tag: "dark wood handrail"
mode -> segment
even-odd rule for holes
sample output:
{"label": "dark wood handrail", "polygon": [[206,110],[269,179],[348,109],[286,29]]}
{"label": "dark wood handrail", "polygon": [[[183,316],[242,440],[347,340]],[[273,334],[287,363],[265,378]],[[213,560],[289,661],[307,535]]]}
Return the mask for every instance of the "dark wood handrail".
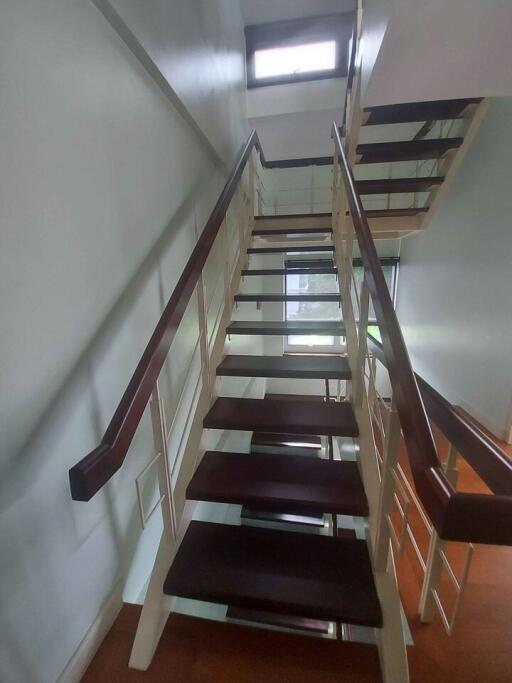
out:
{"label": "dark wood handrail", "polygon": [[234,166],[167,304],[107,429],[98,447],[73,466],[69,472],[71,492],[73,500],[88,501],[103,486],[122,465],[129,447],[152,392],[155,384],[192,295],[248,160],[254,147],[258,150],[264,164],[264,159],[256,130],[252,131],[241,149]]}
{"label": "dark wood handrail", "polygon": [[512,497],[507,495],[485,495],[456,492],[443,471],[423,402],[410,361],[372,236],[352,172],[348,164],[337,125],[333,121],[332,134],[343,183],[373,305],[382,338],[382,349],[393,389],[393,393],[401,425],[415,487],[425,509],[441,538],[448,540],[468,541],[512,545]]}
{"label": "dark wood handrail", "polygon": [[[430,418],[456,449],[494,493],[506,495],[512,495],[512,461],[505,452],[496,445],[487,435],[465,416],[460,414],[451,403],[447,400],[419,375],[415,373],[416,380],[422,396],[427,413]],[[368,333],[368,348],[385,366],[385,359],[382,345],[372,335]]]}

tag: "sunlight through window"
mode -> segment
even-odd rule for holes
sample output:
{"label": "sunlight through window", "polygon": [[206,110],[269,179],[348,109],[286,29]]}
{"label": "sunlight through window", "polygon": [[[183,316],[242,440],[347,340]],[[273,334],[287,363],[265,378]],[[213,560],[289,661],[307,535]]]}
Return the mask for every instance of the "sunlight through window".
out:
{"label": "sunlight through window", "polygon": [[255,61],[255,75],[257,79],[262,78],[319,71],[332,70],[336,65],[336,41],[321,42],[287,47],[258,50],[254,53]]}

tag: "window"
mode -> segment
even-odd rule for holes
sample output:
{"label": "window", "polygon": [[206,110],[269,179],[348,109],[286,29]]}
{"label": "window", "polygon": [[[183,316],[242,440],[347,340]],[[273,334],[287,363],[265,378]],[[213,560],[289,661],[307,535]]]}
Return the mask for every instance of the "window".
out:
{"label": "window", "polygon": [[336,41],[331,41],[279,48],[272,48],[264,50],[257,50],[254,55],[255,61],[255,79],[265,78],[287,74],[295,74],[334,69],[336,64]]}
{"label": "window", "polygon": [[[305,260],[299,256],[289,256],[285,262],[284,290],[286,294],[298,294],[331,293],[339,291],[336,275],[324,273],[320,274],[308,274],[293,272],[298,269],[319,266],[333,267],[333,258],[325,254],[316,259]],[[284,319],[288,321],[340,320],[343,314],[337,302],[285,302]],[[291,352],[296,351],[325,352],[343,350],[345,346],[345,338],[339,336],[291,335],[286,338],[285,351]],[[399,258],[394,257],[383,257],[380,261],[393,302],[395,302],[397,286]],[[358,294],[360,294],[364,271],[361,259],[355,258],[353,262],[353,272]],[[373,305],[370,299],[368,332],[380,341],[380,333],[375,316]],[[356,295],[353,293],[354,311],[357,315]]]}
{"label": "window", "polygon": [[[333,267],[333,258],[327,255],[311,260],[306,260],[302,257],[290,258],[285,261],[285,268],[287,272],[285,276],[285,294],[311,294],[334,293],[339,292],[337,279],[335,274],[324,273],[318,274],[298,273],[293,270],[317,266]],[[303,302],[286,302],[284,314],[287,321],[335,321],[341,319],[341,308],[337,302]],[[292,351],[311,351],[320,350],[325,352],[344,347],[345,339],[339,336],[319,335],[289,335],[286,341],[285,350]]]}
{"label": "window", "polygon": [[247,26],[245,30],[247,61],[247,87],[253,87],[324,78],[340,77],[347,75],[350,44],[354,21],[354,13],[348,12],[333,15]]}

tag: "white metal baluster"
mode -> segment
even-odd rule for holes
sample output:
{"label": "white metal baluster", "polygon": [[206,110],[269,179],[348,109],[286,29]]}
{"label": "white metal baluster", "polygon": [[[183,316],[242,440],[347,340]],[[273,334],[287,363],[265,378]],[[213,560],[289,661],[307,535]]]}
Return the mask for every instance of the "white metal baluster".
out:
{"label": "white metal baluster", "polygon": [[203,274],[200,275],[196,288],[197,299],[199,336],[201,365],[201,371],[203,384],[207,389],[210,400],[212,399],[212,379],[210,370],[209,355],[209,346],[207,316],[207,307]]}
{"label": "white metal baluster", "polygon": [[[441,577],[446,548],[446,541],[442,540],[434,529],[433,529],[428,552],[425,575],[421,593],[419,609],[421,621],[425,623],[432,623],[436,604],[438,602],[437,593]],[[446,475],[452,485],[456,486],[457,474],[456,463],[457,455],[457,451],[451,443],[449,446],[447,458],[444,465]],[[451,627],[447,627],[449,633]],[[443,616],[442,607],[440,609]]]}
{"label": "white metal baluster", "polygon": [[390,530],[388,521],[393,505],[395,489],[395,481],[393,473],[397,463],[401,439],[401,426],[394,402],[393,400],[388,415],[385,443],[383,445],[384,452],[383,457],[382,474],[379,498],[378,519],[375,542],[375,565],[376,571],[384,571],[387,565],[390,539]]}
{"label": "white metal baluster", "polygon": [[354,383],[354,394],[353,401],[355,406],[361,406],[363,399],[363,391],[365,379],[364,370],[364,366],[366,361],[367,349],[367,333],[369,309],[369,290],[367,284],[366,277],[363,278],[359,300],[359,315],[358,338],[358,353],[356,365],[358,373]]}
{"label": "white metal baluster", "polygon": [[161,503],[162,516],[164,527],[164,532],[171,533],[174,540],[176,536],[176,521],[171,481],[169,471],[169,467],[167,441],[167,432],[164,406],[160,394],[158,379],[154,386],[150,403],[153,437],[155,453],[160,455],[157,461],[157,469]]}
{"label": "white metal baluster", "polygon": [[458,453],[454,446],[450,442],[447,455],[443,468],[448,479],[455,489],[456,488],[458,475],[458,470],[456,466],[457,459]]}
{"label": "white metal baluster", "polygon": [[172,486],[169,470],[167,442],[167,431],[164,408],[157,381],[154,386],[150,403],[154,445],[157,456],[154,460],[157,464],[157,468],[163,524],[163,531],[149,582],[130,657],[129,666],[141,670],[146,670],[150,664],[155,649],[171,609],[170,600],[162,598],[162,586],[176,548],[177,527]]}

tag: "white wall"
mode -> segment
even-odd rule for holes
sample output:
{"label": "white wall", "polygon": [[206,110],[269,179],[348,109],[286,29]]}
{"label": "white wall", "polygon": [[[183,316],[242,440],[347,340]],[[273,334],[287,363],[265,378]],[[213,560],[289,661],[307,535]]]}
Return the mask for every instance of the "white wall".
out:
{"label": "white wall", "polygon": [[[246,132],[242,22],[234,3],[220,0],[198,3],[159,2],[159,9],[166,12],[166,27],[180,33],[169,53],[169,74],[181,79],[168,90],[153,79],[94,4],[83,0],[4,0],[0,28],[0,79],[2,94],[0,137],[3,143],[0,165],[0,429],[3,436],[0,457],[0,679],[10,683],[44,683],[55,681],[114,588],[123,583],[136,554],[141,577],[150,566],[158,529],[157,515],[141,538],[133,480],[151,456],[151,435],[146,414],[123,468],[89,504],[71,502],[67,470],[96,445],[108,422],[223,183],[226,175],[212,146],[225,158],[232,158]],[[207,84],[190,68],[187,47],[200,44],[200,64],[211,63]],[[133,4],[118,2],[142,40]],[[179,386],[182,359],[172,360],[170,387]],[[191,328],[185,328],[179,349],[186,355]],[[219,56],[219,45],[229,45],[229,54]],[[183,94],[184,102],[173,101],[173,92]],[[127,591],[137,594],[134,576]],[[160,57],[165,56],[168,44],[160,43]],[[146,38],[157,24],[148,22]]]}
{"label": "white wall", "polygon": [[403,239],[401,256],[398,314],[415,370],[452,402],[463,406],[499,437],[503,437],[509,424],[512,394],[512,367],[510,347],[512,324],[511,276],[512,270],[512,195],[510,189],[510,159],[512,152],[512,98],[493,100],[487,116],[453,183],[425,232]]}

